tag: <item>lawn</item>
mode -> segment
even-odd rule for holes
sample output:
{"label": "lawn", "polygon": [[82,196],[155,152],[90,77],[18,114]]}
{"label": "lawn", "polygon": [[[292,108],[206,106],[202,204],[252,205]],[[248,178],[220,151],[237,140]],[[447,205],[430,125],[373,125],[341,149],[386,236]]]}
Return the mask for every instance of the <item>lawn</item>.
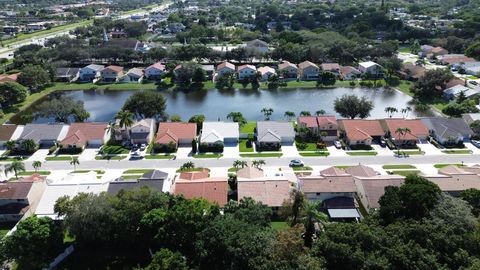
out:
{"label": "lawn", "polygon": [[398,164],[400,165],[385,165],[381,168],[386,169],[416,169],[416,167],[412,165],[402,164]]}
{"label": "lawn", "polygon": [[153,169],[130,169],[125,171],[124,170],[123,174],[142,174],[147,173],[153,171]]}
{"label": "lawn", "polygon": [[45,175],[49,175],[52,173],[49,171],[26,171],[22,172],[18,172],[18,175],[21,176],[29,176],[34,174]]}
{"label": "lawn", "polygon": [[317,151],[321,149],[318,149],[316,143],[308,143],[296,142],[296,146],[299,151]]}
{"label": "lawn", "polygon": [[354,156],[376,156],[378,153],[374,151],[350,151],[345,153],[347,153],[347,155]]}
{"label": "lawn", "polygon": [[75,170],[77,171],[73,171],[73,173],[87,173],[91,171],[93,171],[97,173],[98,174],[103,174],[106,172],[102,170]]}
{"label": "lawn", "polygon": [[295,171],[309,171],[313,170],[312,168],[308,166],[303,166],[305,167],[292,167],[292,170]]}
{"label": "lawn", "polygon": [[438,169],[443,168],[449,166],[455,166],[462,167],[465,165],[461,164],[435,164],[434,167]]}
{"label": "lawn", "polygon": [[126,158],[126,156],[97,156],[96,155],[95,160],[122,160]]}
{"label": "lawn", "polygon": [[[177,169],[176,172],[190,172],[201,171],[205,169],[201,167],[194,167],[196,168],[187,169],[181,170],[183,169]],[[207,170],[209,170],[208,168]]]}
{"label": "lawn", "polygon": [[241,168],[239,168],[232,167],[228,169],[228,172],[236,172]]}
{"label": "lawn", "polygon": [[247,147],[247,144],[248,140],[246,139],[240,139],[239,144],[239,151],[242,152],[252,152],[254,151],[253,146],[252,144],[252,147]]}
{"label": "lawn", "polygon": [[256,122],[249,122],[244,125],[240,127],[240,133],[254,134],[254,130],[256,127]]}
{"label": "lawn", "polygon": [[240,154],[241,157],[281,157],[282,155],[282,153],[253,153],[249,154]]}
{"label": "lawn", "polygon": [[300,156],[307,157],[324,156],[324,157],[329,156],[330,153],[327,151],[318,151],[316,152],[299,152]]}
{"label": "lawn", "polygon": [[[410,155],[424,155],[425,153],[424,151],[418,150],[400,150],[400,154],[403,155],[401,154]],[[399,152],[395,150],[394,149],[394,154],[396,154]]]}
{"label": "lawn", "polygon": [[72,156],[53,156],[51,157],[46,157],[45,160],[48,161],[68,161],[72,160]]}
{"label": "lawn", "polygon": [[163,155],[147,155],[143,158],[148,159],[171,159],[175,157],[175,155],[172,155],[167,154]]}
{"label": "lawn", "polygon": [[460,150],[443,150],[442,153],[449,154],[472,154],[472,151],[467,149],[462,149]]}
{"label": "lawn", "polygon": [[278,231],[279,230],[283,230],[289,227],[287,223],[284,221],[272,221],[271,224],[271,228],[273,228],[273,229]]}
{"label": "lawn", "polygon": [[122,175],[121,178],[125,180],[135,180],[139,179],[142,175],[138,175],[139,174],[135,175]]}
{"label": "lawn", "polygon": [[396,89],[410,96],[413,96],[413,94],[410,89],[413,84],[412,82],[405,80],[401,80],[399,85],[395,87]]}
{"label": "lawn", "polygon": [[0,223],[0,239],[4,237],[8,232],[9,231],[15,226],[16,222],[4,222]]}
{"label": "lawn", "polygon": [[421,172],[418,170],[395,170],[393,171],[389,171],[389,173],[394,174],[405,176],[406,176],[413,174],[417,174]]}
{"label": "lawn", "polygon": [[201,153],[193,155],[193,158],[220,158],[224,155],[223,154],[207,153]]}
{"label": "lawn", "polygon": [[351,167],[353,166],[347,165],[340,165],[336,166],[333,166],[340,169],[346,169]]}
{"label": "lawn", "polygon": [[112,155],[127,154],[131,151],[130,150],[122,146],[118,145],[104,145],[100,150],[100,152],[106,155]]}

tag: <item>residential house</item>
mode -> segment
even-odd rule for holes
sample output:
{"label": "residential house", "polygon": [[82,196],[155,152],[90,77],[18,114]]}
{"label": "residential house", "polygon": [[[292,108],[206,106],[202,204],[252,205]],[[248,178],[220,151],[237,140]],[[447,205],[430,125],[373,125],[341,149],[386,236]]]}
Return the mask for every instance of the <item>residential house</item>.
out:
{"label": "residential house", "polygon": [[327,136],[322,136],[322,141],[329,142],[333,141],[337,138],[338,130],[337,132],[338,127],[336,117],[331,115],[326,115],[324,116],[302,116],[298,118],[297,123],[298,127],[304,127],[309,129],[312,133],[320,135],[324,134]]}
{"label": "residential house", "polygon": [[368,210],[376,210],[380,207],[379,200],[385,193],[386,188],[391,187],[397,187],[401,186],[404,182],[405,177],[397,175],[377,175],[375,176],[366,177],[364,176],[354,176],[354,180],[357,187],[357,191],[358,197],[364,207]]}
{"label": "residential house", "polygon": [[35,173],[34,175],[15,181],[4,182],[0,183],[0,222],[9,222],[16,221],[34,214],[40,200],[45,190],[46,186],[45,178]]}
{"label": "residential house", "polygon": [[299,79],[304,80],[316,80],[318,79],[319,67],[315,64],[309,61],[305,61],[298,64],[298,75]]}
{"label": "residential house", "polygon": [[445,49],[441,47],[435,47],[428,45],[422,45],[421,47],[420,56],[423,57],[432,58],[437,56],[444,55],[448,54],[448,50]]}
{"label": "residential house", "polygon": [[202,171],[198,172],[181,173],[174,181],[172,188],[172,193],[176,195],[182,195],[188,199],[201,198],[205,199],[211,203],[217,203],[221,208],[227,203],[228,191],[228,179],[225,177],[208,177],[208,171]]}
{"label": "residential house", "polygon": [[478,174],[478,170],[472,170],[468,167],[464,167],[466,168],[451,165],[438,170],[438,175],[426,175],[425,177],[430,181],[434,183],[439,186],[440,190],[450,195],[459,197],[460,193],[468,189],[480,189],[480,175]]}
{"label": "residential house", "polygon": [[246,64],[247,65],[242,65],[238,67],[237,72],[238,80],[240,81],[248,79],[253,78],[257,75],[257,71],[256,67],[252,65]]}
{"label": "residential house", "polygon": [[263,54],[267,53],[269,49],[268,47],[268,43],[267,43],[264,41],[257,39],[256,39],[246,42],[245,46],[246,50],[254,53],[258,53]]}
{"label": "residential house", "polygon": [[282,145],[293,145],[295,138],[295,131],[291,122],[264,121],[258,121],[257,124],[256,134],[257,142],[258,147],[279,147]]}
{"label": "residential house", "polygon": [[205,72],[206,78],[206,79],[211,80],[213,78],[215,69],[214,65],[212,65],[202,64],[201,67],[204,72]]}
{"label": "residential house", "polygon": [[266,66],[262,67],[259,67],[257,71],[259,72],[261,77],[260,80],[262,81],[266,81],[271,77],[276,74],[275,68],[274,70],[273,68]]}
{"label": "residential house", "polygon": [[156,64],[151,65],[144,70],[145,74],[145,77],[149,80],[160,80],[161,78],[161,77],[165,71],[165,66],[159,62],[155,63]]}
{"label": "residential house", "polygon": [[10,82],[17,82],[18,76],[21,74],[19,73],[16,73],[12,74],[4,74],[0,75],[0,85],[1,83]]}
{"label": "residential house", "polygon": [[383,68],[378,64],[372,61],[366,61],[368,62],[363,62],[359,63],[358,70],[363,74],[365,74],[377,77],[383,76]]}
{"label": "residential house", "polygon": [[324,63],[320,65],[320,67],[322,71],[327,71],[333,73],[338,77],[336,78],[340,77],[341,73],[341,68],[339,64],[337,63]]}
{"label": "residential house", "polygon": [[237,178],[238,200],[240,200],[249,197],[256,201],[276,209],[280,208],[284,202],[284,201],[289,200],[290,196],[291,185],[289,179],[280,173],[270,175],[266,175],[263,170],[253,167],[249,167],[247,166],[237,171]]}
{"label": "residential house", "polygon": [[133,68],[129,70],[123,78],[122,80],[125,82],[134,82],[139,83],[142,81],[144,74],[143,75],[143,70],[139,68]]}
{"label": "residential house", "polygon": [[109,140],[110,136],[107,127],[107,123],[72,123],[65,138],[58,144],[65,148],[76,148],[83,149],[88,146],[89,147],[100,147]]}
{"label": "residential house", "polygon": [[122,38],[127,38],[127,34],[123,31],[113,31],[109,33],[109,35],[110,37],[115,39]]}
{"label": "residential house", "polygon": [[461,79],[457,79],[455,78],[449,81],[445,84],[445,89],[447,89],[453,87],[457,85],[465,86],[466,85],[465,80]]}
{"label": "residential house", "polygon": [[429,55],[434,47],[430,45],[422,45],[420,48],[419,56],[423,57],[427,57],[427,55]]}
{"label": "residential house", "polygon": [[225,145],[230,145],[234,146],[237,145],[239,138],[239,127],[238,123],[230,122],[203,122],[202,132],[201,133],[200,142],[210,145],[217,143],[222,143]]}
{"label": "residential house", "polygon": [[452,66],[457,64],[471,62],[476,62],[477,60],[473,58],[465,56],[466,55],[460,54],[445,54],[447,55],[442,55],[437,57],[440,64],[447,65],[452,65]]}
{"label": "residential house", "polygon": [[[416,143],[422,141],[426,141],[429,135],[428,129],[423,122],[419,119],[408,119],[393,118],[385,119],[380,121],[387,137],[397,146],[411,145],[416,145]],[[403,133],[397,131],[400,129],[404,129],[408,128],[409,132]]]}
{"label": "residential house", "polygon": [[472,98],[479,95],[480,94],[480,90],[475,89],[471,89],[462,85],[455,85],[455,86],[448,88],[443,91],[442,97],[445,99],[450,100],[454,100],[462,91],[466,98]]}
{"label": "residential house", "polygon": [[85,81],[83,82],[89,81],[93,81],[101,76],[101,73],[100,73],[104,68],[104,66],[102,65],[91,64],[87,66],[80,69],[79,73],[79,77],[80,81]]}
{"label": "residential house", "polygon": [[12,124],[2,124],[4,125],[0,125],[0,147],[3,147],[4,143],[11,140],[16,141],[20,136],[23,131],[23,126],[19,126]]}
{"label": "residential house", "polygon": [[453,144],[468,141],[473,134],[473,132],[470,128],[465,122],[462,118],[453,118],[433,117],[428,118],[422,118],[421,120],[429,130],[430,136],[434,139],[441,144]]}
{"label": "residential house", "polygon": [[379,141],[381,137],[385,135],[385,133],[381,125],[379,120],[352,119],[343,119],[337,121],[339,130],[340,136],[344,136],[347,144],[352,145],[371,145],[375,141]]}
{"label": "residential house", "polygon": [[436,57],[437,56],[444,55],[448,54],[448,50],[445,49],[441,47],[436,47],[432,48],[432,49],[430,53],[434,56]]}
{"label": "residential house", "polygon": [[361,73],[358,69],[351,66],[342,66],[340,69],[341,78],[344,80],[354,80],[361,77]]}
{"label": "residential house", "polygon": [[152,190],[162,192],[168,192],[170,187],[166,184],[169,179],[169,174],[165,172],[158,170],[152,170],[152,171],[144,173],[139,179],[135,180],[118,179],[118,181],[113,181],[108,184],[107,192],[113,195],[115,195],[122,190],[128,191],[137,190],[142,188],[147,187]]}
{"label": "residential house", "polygon": [[346,168],[345,171],[347,173],[353,176],[358,177],[375,177],[381,174],[379,174],[379,173],[372,168],[361,164],[358,165]]}
{"label": "residential house", "polygon": [[30,139],[32,140],[41,147],[50,147],[54,145],[65,138],[67,134],[69,129],[69,125],[59,124],[26,124],[21,134],[18,139],[20,141]]}
{"label": "residential house", "polygon": [[123,67],[112,65],[110,65],[100,71],[101,75],[102,81],[107,82],[115,82],[119,80],[123,75]]}
{"label": "residential house", "polygon": [[216,69],[217,76],[221,76],[233,74],[235,73],[235,65],[226,61],[224,61],[217,66]]}
{"label": "residential house", "polygon": [[296,79],[298,75],[298,69],[297,65],[294,64],[287,61],[284,61],[278,65],[278,72],[280,76],[284,79]]}
{"label": "residential house", "polygon": [[197,127],[196,123],[172,122],[160,122],[159,125],[155,141],[156,144],[165,144],[167,145],[172,142],[177,146],[192,146],[192,141],[196,138],[197,134]]}
{"label": "residential house", "polygon": [[479,76],[480,74],[480,61],[475,61],[477,62],[470,62],[462,63],[461,66],[465,71],[466,74],[474,76]]}
{"label": "residential house", "polygon": [[422,66],[417,65],[409,63],[404,63],[400,72],[402,78],[409,80],[415,81],[419,79],[425,75],[426,69]]}
{"label": "residential house", "polygon": [[58,68],[56,69],[56,73],[55,80],[58,82],[71,82],[77,79],[78,79],[80,69],[78,68],[73,68],[68,67],[64,68]]}
{"label": "residential house", "polygon": [[480,120],[480,113],[468,113],[466,114],[462,114],[462,119],[469,125],[475,121]]}
{"label": "residential house", "polygon": [[154,119],[143,119],[139,121],[138,121],[131,126],[129,130],[130,132],[130,139],[132,144],[149,144],[152,140],[154,136],[154,133],[156,124]]}

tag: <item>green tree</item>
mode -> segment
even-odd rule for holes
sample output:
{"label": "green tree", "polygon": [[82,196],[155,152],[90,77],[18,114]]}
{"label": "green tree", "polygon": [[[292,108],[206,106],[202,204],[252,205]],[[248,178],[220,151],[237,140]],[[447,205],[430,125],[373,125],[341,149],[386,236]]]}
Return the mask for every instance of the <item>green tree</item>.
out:
{"label": "green tree", "polygon": [[4,147],[9,151],[11,152],[15,150],[17,146],[17,142],[12,140],[10,140],[4,143]]}
{"label": "green tree", "polygon": [[301,111],[300,114],[300,116],[311,116],[311,113],[308,111]]}
{"label": "green tree", "polygon": [[336,98],[334,102],[334,107],[335,111],[343,117],[347,117],[351,119],[358,117],[362,119],[367,118],[370,114],[370,112],[373,108],[373,102],[369,100],[365,97],[359,98],[355,95],[348,95],[344,94],[341,98]]}
{"label": "green tree", "polygon": [[321,109],[319,111],[318,109],[315,113],[316,116],[325,115],[326,114],[325,110]]}
{"label": "green tree", "polygon": [[465,51],[465,55],[472,57],[478,60],[480,60],[480,41],[476,41],[469,46],[467,48]]}
{"label": "green tree", "polygon": [[460,194],[460,197],[467,202],[468,202],[473,209],[472,210],[473,214],[478,217],[480,214],[480,190],[476,189],[467,189]]}
{"label": "green tree", "polygon": [[393,107],[386,107],[384,111],[386,112],[389,118],[392,118],[393,114],[397,112],[398,112],[397,108]]}
{"label": "green tree", "polygon": [[171,115],[170,117],[170,121],[173,122],[182,122],[181,116],[174,114],[176,115]]}
{"label": "green tree", "polygon": [[206,76],[205,72],[201,67],[197,67],[196,69],[195,67],[192,77],[192,82],[195,83],[199,84],[204,82],[206,78]]}
{"label": "green tree", "polygon": [[410,48],[410,52],[413,54],[418,54],[420,52],[421,48],[419,41],[416,39],[411,43]]}
{"label": "green tree", "polygon": [[235,160],[233,163],[233,167],[238,170],[240,167],[243,168],[246,166],[248,166],[248,163],[246,161],[240,160]]}
{"label": "green tree", "polygon": [[252,166],[258,169],[261,169],[262,166],[266,164],[264,160],[253,160],[252,162]]}
{"label": "green tree", "polygon": [[162,248],[153,255],[152,260],[147,267],[136,270],[189,270],[186,263],[186,259],[181,253],[177,252],[173,252],[168,249]]}
{"label": "green tree", "polygon": [[191,117],[188,121],[190,123],[196,123],[197,125],[197,133],[199,133],[202,127],[203,123],[205,120],[205,115],[202,114],[198,114]]}
{"label": "green tree", "polygon": [[183,171],[187,171],[195,168],[195,164],[192,162],[187,162],[185,163],[179,168]]}
{"label": "green tree", "polygon": [[240,112],[231,112],[227,115],[227,119],[229,119],[233,121],[234,122],[239,123],[240,126],[242,126],[246,124],[247,122],[248,121],[244,118],[242,113]]}
{"label": "green tree", "polygon": [[20,148],[27,153],[32,154],[36,151],[38,147],[37,143],[35,143],[35,141],[31,139],[25,139],[20,142]]}
{"label": "green tree", "polygon": [[45,86],[51,82],[51,78],[49,73],[42,67],[37,65],[32,65],[34,66],[27,66],[23,68],[20,74],[17,79],[17,82],[24,86],[29,88],[30,89],[35,90]]}
{"label": "green tree", "polygon": [[74,171],[76,170],[76,166],[80,164],[78,157],[72,157],[72,160],[68,163],[74,167]]}
{"label": "green tree", "polygon": [[331,86],[335,84],[336,82],[336,76],[334,73],[327,71],[321,71],[319,74],[319,76],[317,82],[317,86],[322,86],[320,85],[327,86]]}
{"label": "green tree", "polygon": [[164,97],[161,93],[153,91],[146,90],[142,90],[134,93],[133,95],[129,97],[125,103],[122,108],[123,111],[129,111],[142,118],[155,118],[158,120],[167,120],[166,107],[166,102]]}
{"label": "green tree", "polygon": [[285,200],[282,205],[281,212],[280,210],[282,216],[286,218],[290,221],[290,226],[292,227],[297,225],[301,217],[303,209],[306,203],[306,200],[304,194],[300,191],[296,189],[295,189],[290,192],[290,196],[289,200]]}
{"label": "green tree", "polygon": [[265,120],[268,120],[266,121],[270,120],[272,113],[273,115],[274,110],[271,108],[263,108],[261,111],[262,114],[263,112]]}
{"label": "green tree", "polygon": [[119,122],[119,125],[120,127],[125,129],[127,134],[129,134],[129,129],[134,123],[134,114],[131,112],[127,110],[123,110],[123,111],[118,112],[115,117]]}
{"label": "green tree", "polygon": [[24,163],[23,163],[19,161],[14,161],[9,164],[5,166],[5,173],[12,173],[12,171],[15,175],[15,177],[18,181],[18,172],[23,172],[26,170],[25,167]]}
{"label": "green tree", "polygon": [[284,118],[285,117],[289,120],[287,121],[291,121],[295,116],[295,113],[290,111],[286,111],[284,114]]}
{"label": "green tree", "polygon": [[43,164],[39,161],[35,161],[32,163],[33,169],[34,167],[35,172],[39,171],[38,170],[42,165]]}
{"label": "green tree", "polygon": [[303,223],[305,227],[304,242],[305,246],[310,248],[312,245],[315,232],[315,223],[320,223],[318,222],[324,223],[328,221],[328,216],[325,214],[319,211],[320,205],[318,202],[307,202],[304,206],[304,212]]}
{"label": "green tree", "polygon": [[28,95],[28,92],[26,88],[18,83],[14,82],[7,82],[0,84],[0,104],[4,107],[9,107],[15,104],[25,101]]}
{"label": "green tree", "polygon": [[449,70],[445,69],[436,69],[434,70],[426,70],[425,75],[415,82],[411,89],[412,92],[418,97],[425,98],[429,98],[443,95],[443,89],[445,89],[446,83],[454,78],[452,74]]}
{"label": "green tree", "polygon": [[83,101],[76,101],[71,97],[64,96],[60,96],[60,97],[44,102],[36,106],[36,110],[34,114],[34,118],[44,117],[45,118],[54,118],[58,122],[70,123],[72,116],[75,121],[79,120],[84,121],[89,117],[89,113],[85,110]]}

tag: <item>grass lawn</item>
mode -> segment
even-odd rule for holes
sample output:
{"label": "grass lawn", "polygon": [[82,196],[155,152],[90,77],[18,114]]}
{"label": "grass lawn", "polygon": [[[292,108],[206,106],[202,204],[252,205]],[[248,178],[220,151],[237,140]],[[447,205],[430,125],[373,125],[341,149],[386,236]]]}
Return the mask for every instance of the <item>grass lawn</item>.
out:
{"label": "grass lawn", "polygon": [[148,159],[171,159],[175,157],[175,155],[170,155],[167,154],[163,155],[147,155],[143,158]]}
{"label": "grass lawn", "polygon": [[224,155],[223,154],[207,153],[199,153],[201,154],[197,154],[193,155],[193,158],[220,158]]}
{"label": "grass lawn", "polygon": [[[197,167],[195,168],[187,169],[183,170],[181,169],[177,169],[176,172],[190,172],[201,171],[205,169],[201,167]],[[208,168],[207,170],[209,170]]]}
{"label": "grass lawn", "polygon": [[354,166],[346,165],[339,165],[337,166],[333,166],[340,169],[346,169]]}
{"label": "grass lawn", "polygon": [[318,149],[316,143],[308,143],[296,142],[295,144],[297,149],[300,151],[317,151],[322,149]]}
{"label": "grass lawn", "polygon": [[[418,150],[402,150],[401,149],[400,154],[415,155],[424,155],[425,153],[424,151]],[[399,151],[393,150],[394,154],[397,154],[398,152]]]}
{"label": "grass lawn", "polygon": [[401,80],[400,83],[401,84],[395,87],[395,88],[406,94],[410,96],[413,96],[413,94],[410,89],[413,84],[414,83],[406,80]]}
{"label": "grass lawn", "polygon": [[72,156],[53,156],[51,157],[46,157],[45,160],[48,161],[68,161],[72,160]]}
{"label": "grass lawn", "polygon": [[244,133],[253,134],[254,132],[255,127],[256,129],[256,122],[249,122],[244,125],[240,127],[240,133]]}
{"label": "grass lawn", "polygon": [[91,171],[93,171],[97,173],[98,174],[103,174],[106,172],[102,170],[75,170],[77,171],[73,171],[73,173],[87,173]]}
{"label": "grass lawn", "polygon": [[239,168],[232,167],[228,169],[228,172],[236,172],[241,168]]}
{"label": "grass lawn", "polygon": [[411,53],[411,51],[409,47],[400,47],[398,50],[398,52],[405,53]]}
{"label": "grass lawn", "polygon": [[100,151],[105,154],[112,155],[124,154],[128,154],[130,151],[130,150],[123,147],[124,146],[116,145],[106,145],[102,147]]}
{"label": "grass lawn", "polygon": [[153,171],[153,169],[130,169],[125,171],[124,170],[123,174],[142,174],[147,173]]}
{"label": "grass lawn", "polygon": [[122,175],[121,178],[125,180],[135,180],[139,179],[142,175],[137,174],[135,175],[131,174],[133,175]]}
{"label": "grass lawn", "polygon": [[280,157],[284,154],[280,153],[253,153],[249,154],[240,154],[241,157]]}
{"label": "grass lawn", "polygon": [[35,174],[45,175],[49,175],[52,173],[49,171],[27,171],[23,172],[18,172],[18,175],[21,176],[29,176]]}
{"label": "grass lawn", "polygon": [[252,152],[254,151],[253,146],[251,147],[247,147],[247,144],[248,140],[246,139],[240,139],[239,144],[239,151],[242,152]]}
{"label": "grass lawn", "polygon": [[402,164],[398,164],[400,165],[385,165],[381,167],[384,169],[416,169],[416,167],[412,165]]}
{"label": "grass lawn", "polygon": [[312,168],[308,166],[303,166],[305,167],[292,167],[292,170],[295,171],[309,171],[313,170]]}
{"label": "grass lawn", "polygon": [[413,174],[417,174],[421,172],[418,170],[393,170],[395,171],[390,171],[390,173],[399,175],[406,176]]}
{"label": "grass lawn", "polygon": [[443,168],[449,166],[455,166],[462,167],[465,165],[459,164],[435,164],[434,167],[438,169]]}
{"label": "grass lawn", "polygon": [[9,231],[15,226],[16,222],[4,222],[0,223],[0,239],[4,237],[8,232]]}
{"label": "grass lawn", "polygon": [[442,153],[451,154],[472,154],[472,151],[467,149],[462,149],[460,150],[443,150]]}
{"label": "grass lawn", "polygon": [[284,221],[272,221],[271,223],[271,227],[276,230],[281,230],[285,229],[289,227],[287,223]]}
{"label": "grass lawn", "polygon": [[347,155],[354,156],[376,156],[377,154],[377,152],[373,151],[350,151],[345,153],[347,153]]}
{"label": "grass lawn", "polygon": [[299,152],[300,156],[307,157],[324,156],[329,156],[330,153],[327,151],[318,151],[314,152]]}
{"label": "grass lawn", "polygon": [[122,160],[126,158],[126,156],[97,156],[96,155],[95,160]]}

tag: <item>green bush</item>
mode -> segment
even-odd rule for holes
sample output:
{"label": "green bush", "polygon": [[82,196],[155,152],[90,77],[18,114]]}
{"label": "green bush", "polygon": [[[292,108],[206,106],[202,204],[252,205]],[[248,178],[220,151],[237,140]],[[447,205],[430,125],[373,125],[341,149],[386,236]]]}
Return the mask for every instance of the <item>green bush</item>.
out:
{"label": "green bush", "polygon": [[215,143],[211,145],[209,145],[205,143],[201,143],[199,147],[199,152],[203,153],[206,152],[211,152],[218,153],[223,152],[224,145],[221,143]]}

